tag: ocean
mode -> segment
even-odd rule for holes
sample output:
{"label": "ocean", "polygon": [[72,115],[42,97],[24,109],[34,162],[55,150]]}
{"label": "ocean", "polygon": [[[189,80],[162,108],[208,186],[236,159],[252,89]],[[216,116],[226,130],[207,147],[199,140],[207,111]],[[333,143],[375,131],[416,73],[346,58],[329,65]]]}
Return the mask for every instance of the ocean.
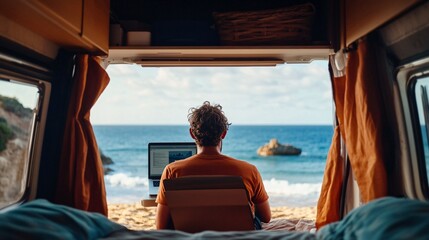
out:
{"label": "ocean", "polygon": [[[256,126],[238,125],[231,125],[227,135],[223,142],[223,153],[236,158],[247,161],[258,168],[263,178],[265,187],[270,197],[270,206],[304,207],[316,206],[320,191],[325,166],[326,158],[331,142],[333,131],[333,126],[300,126],[290,125],[270,126],[260,125]],[[108,203],[132,203],[139,202],[143,197],[148,195],[148,166],[147,162],[149,142],[190,141],[194,140],[189,136],[188,127],[184,125],[176,126],[132,125],[95,125],[94,130],[99,147],[103,153],[112,159],[114,164],[107,166],[114,171],[105,176],[105,180]],[[303,150],[300,156],[259,156],[256,152],[258,148],[269,142],[271,138],[276,138],[282,144],[290,144]]]}

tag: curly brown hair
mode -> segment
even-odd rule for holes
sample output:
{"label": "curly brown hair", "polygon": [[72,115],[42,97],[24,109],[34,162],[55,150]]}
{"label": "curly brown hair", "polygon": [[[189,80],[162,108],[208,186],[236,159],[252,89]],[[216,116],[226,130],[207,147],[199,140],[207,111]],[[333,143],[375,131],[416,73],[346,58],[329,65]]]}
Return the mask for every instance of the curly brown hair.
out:
{"label": "curly brown hair", "polygon": [[222,110],[222,106],[218,104],[211,105],[209,101],[205,101],[201,107],[197,108],[189,108],[188,120],[190,124],[191,131],[195,138],[196,143],[201,146],[217,146],[220,142],[222,133],[228,130],[230,124],[227,118]]}

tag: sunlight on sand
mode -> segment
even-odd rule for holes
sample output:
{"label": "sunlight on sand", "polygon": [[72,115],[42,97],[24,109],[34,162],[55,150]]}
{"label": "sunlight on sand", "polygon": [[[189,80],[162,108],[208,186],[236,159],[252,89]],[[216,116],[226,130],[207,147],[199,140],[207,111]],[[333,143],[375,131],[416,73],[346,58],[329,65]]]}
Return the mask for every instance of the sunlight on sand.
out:
{"label": "sunlight on sand", "polygon": [[[134,204],[108,204],[109,214],[108,213],[109,219],[113,221],[123,225],[130,229],[137,230],[151,230],[155,229],[155,219],[156,207],[143,207],[139,202]],[[272,214],[272,221],[277,219],[300,220],[309,220],[314,221],[316,216],[316,207],[298,207],[294,208],[290,207],[275,207],[271,208]]]}

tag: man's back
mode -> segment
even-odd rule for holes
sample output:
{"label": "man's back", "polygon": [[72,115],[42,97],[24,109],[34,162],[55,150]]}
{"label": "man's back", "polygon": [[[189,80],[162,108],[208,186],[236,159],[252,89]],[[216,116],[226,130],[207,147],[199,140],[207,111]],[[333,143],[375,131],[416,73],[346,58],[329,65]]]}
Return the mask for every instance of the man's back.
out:
{"label": "man's back", "polygon": [[241,176],[248,192],[250,205],[251,205],[256,217],[263,222],[269,222],[271,218],[271,214],[268,200],[268,196],[265,190],[262,179],[259,172],[256,167],[246,162],[235,159],[221,154],[222,148],[222,142],[226,135],[230,124],[227,119],[222,110],[222,106],[217,104],[212,105],[207,101],[198,108],[191,108],[187,118],[190,124],[189,133],[195,141],[197,145],[197,154],[184,160],[175,162],[167,166],[164,170],[161,178],[161,182],[156,202],[158,202],[156,222],[158,229],[171,228],[171,218],[167,203],[165,196],[165,190],[163,184],[164,179],[171,179],[185,176],[206,175],[226,175]]}
{"label": "man's back", "polygon": [[[244,161],[239,160],[220,154],[198,154],[184,160],[177,161],[168,165],[164,171],[161,181],[164,179],[178,178],[178,177],[198,175],[224,175],[241,176],[248,192],[250,197],[250,202],[253,210],[255,204],[268,200],[268,196],[263,186],[262,179],[256,167],[253,165]],[[163,186],[160,186],[160,194],[158,194],[157,202],[159,203],[166,204],[165,197],[161,191],[164,191]]]}

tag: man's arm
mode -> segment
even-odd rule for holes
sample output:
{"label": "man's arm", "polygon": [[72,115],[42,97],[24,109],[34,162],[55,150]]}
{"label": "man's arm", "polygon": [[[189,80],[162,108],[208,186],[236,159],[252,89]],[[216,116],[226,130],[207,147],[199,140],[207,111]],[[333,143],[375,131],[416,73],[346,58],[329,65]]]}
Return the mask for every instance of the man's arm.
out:
{"label": "man's arm", "polygon": [[261,221],[266,223],[270,222],[271,218],[271,214],[270,205],[268,200],[265,201],[259,204],[255,204],[255,214]]}
{"label": "man's arm", "polygon": [[158,203],[157,207],[155,223],[156,223],[156,228],[159,229],[174,229],[169,209],[167,205],[165,205]]}

